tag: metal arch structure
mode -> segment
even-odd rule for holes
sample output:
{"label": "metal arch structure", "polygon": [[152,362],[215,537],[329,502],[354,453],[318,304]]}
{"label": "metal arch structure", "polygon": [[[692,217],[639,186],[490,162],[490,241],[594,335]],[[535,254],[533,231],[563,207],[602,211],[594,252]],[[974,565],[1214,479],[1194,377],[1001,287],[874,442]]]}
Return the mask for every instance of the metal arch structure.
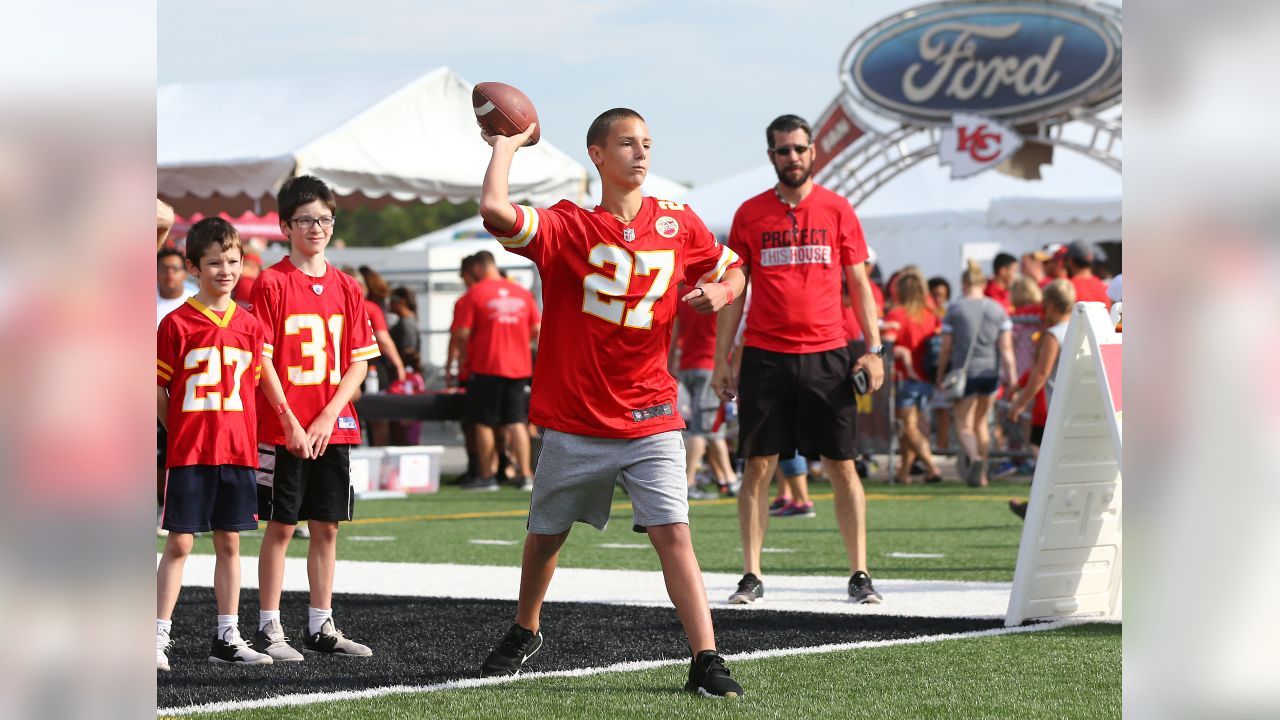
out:
{"label": "metal arch structure", "polygon": [[[942,128],[934,126],[913,126],[904,124],[886,133],[870,133],[861,137],[842,152],[815,177],[816,182],[845,197],[856,208],[877,190],[905,171],[929,158],[937,156]],[[1072,120],[1090,127],[1088,140],[1078,140],[1066,134],[1071,124],[1037,122],[1034,133],[1025,134],[1027,140],[1072,150],[1101,163],[1118,172],[1122,172],[1122,157],[1119,152],[1122,141],[1122,118],[1103,119],[1088,111],[1080,111]]]}

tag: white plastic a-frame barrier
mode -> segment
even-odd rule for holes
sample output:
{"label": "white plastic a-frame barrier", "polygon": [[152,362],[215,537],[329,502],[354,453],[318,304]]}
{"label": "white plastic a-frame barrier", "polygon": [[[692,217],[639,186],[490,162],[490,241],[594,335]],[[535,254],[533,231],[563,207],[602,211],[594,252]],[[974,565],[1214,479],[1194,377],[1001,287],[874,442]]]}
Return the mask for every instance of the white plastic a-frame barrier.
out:
{"label": "white plastic a-frame barrier", "polygon": [[1005,624],[1013,627],[1029,619],[1092,615],[1103,619],[1119,619],[1121,613],[1122,543],[1121,483],[1122,433],[1121,334],[1117,333],[1102,303],[1078,303],[1073,310],[1061,351],[1045,432],[1031,490]]}

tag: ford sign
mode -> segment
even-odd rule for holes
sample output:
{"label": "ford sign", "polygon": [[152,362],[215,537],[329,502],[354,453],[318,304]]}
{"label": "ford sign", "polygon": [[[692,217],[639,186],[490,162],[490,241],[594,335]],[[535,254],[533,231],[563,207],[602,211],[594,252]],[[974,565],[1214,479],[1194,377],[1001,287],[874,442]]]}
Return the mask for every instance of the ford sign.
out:
{"label": "ford sign", "polygon": [[951,2],[922,6],[875,25],[853,42],[841,63],[843,84],[859,104],[885,116],[917,124],[946,125],[954,113],[972,113],[1016,124],[1065,116],[1072,107],[1098,108],[1119,98],[1121,65],[1121,33],[1117,10],[1103,6],[1086,6],[1065,0],[1032,2]]}

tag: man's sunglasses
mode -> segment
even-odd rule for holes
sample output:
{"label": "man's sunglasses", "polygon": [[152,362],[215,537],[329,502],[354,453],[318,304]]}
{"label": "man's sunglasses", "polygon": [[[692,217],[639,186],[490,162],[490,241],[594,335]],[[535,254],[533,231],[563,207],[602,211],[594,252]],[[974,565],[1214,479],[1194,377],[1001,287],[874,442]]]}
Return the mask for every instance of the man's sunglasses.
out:
{"label": "man's sunglasses", "polygon": [[790,146],[782,146],[770,149],[770,152],[776,155],[783,156],[787,156],[794,152],[798,155],[802,155],[808,151],[811,146],[807,145],[792,145]]}

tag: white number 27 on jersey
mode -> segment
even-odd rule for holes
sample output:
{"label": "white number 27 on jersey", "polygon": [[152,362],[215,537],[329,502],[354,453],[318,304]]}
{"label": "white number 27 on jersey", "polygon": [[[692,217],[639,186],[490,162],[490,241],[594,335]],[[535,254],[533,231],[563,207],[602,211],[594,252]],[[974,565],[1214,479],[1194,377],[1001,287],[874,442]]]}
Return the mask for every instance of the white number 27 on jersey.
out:
{"label": "white number 27 on jersey", "polygon": [[[250,351],[232,347],[204,347],[191,350],[184,359],[184,368],[195,369],[204,364],[204,370],[190,375],[187,381],[182,406],[183,412],[218,411],[240,412],[245,410],[240,390],[244,373],[253,364],[254,356]],[[201,397],[198,392],[200,388],[218,387],[222,384],[224,366],[230,366],[233,383],[232,391],[224,397],[221,392],[209,390]]]}
{"label": "white number 27 on jersey", "polygon": [[[612,323],[639,329],[652,329],[653,306],[668,290],[675,271],[675,250],[635,252],[634,264],[630,253],[618,246],[598,244],[589,252],[588,260],[592,266],[604,269],[608,265],[614,266],[612,275],[594,273],[584,278],[583,312],[599,317]],[[627,295],[633,276],[644,276],[655,275],[651,288],[634,307],[628,309],[624,300],[618,299]]]}

